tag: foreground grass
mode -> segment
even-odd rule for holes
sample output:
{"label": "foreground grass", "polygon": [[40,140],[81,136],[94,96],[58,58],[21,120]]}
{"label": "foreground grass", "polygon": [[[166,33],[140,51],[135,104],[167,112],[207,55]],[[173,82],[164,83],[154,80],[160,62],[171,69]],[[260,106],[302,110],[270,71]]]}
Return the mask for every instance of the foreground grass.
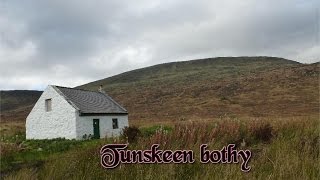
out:
{"label": "foreground grass", "polygon": [[[75,142],[63,140],[56,140],[63,144],[68,144],[68,148],[62,149],[51,147],[52,143],[37,141],[32,142],[30,146],[38,147],[37,143],[48,145],[49,149],[43,149],[44,153],[52,149],[56,149],[55,153],[46,155],[41,165],[36,166],[24,167],[6,176],[6,179],[104,179],[224,179],[317,179],[320,177],[319,146],[320,141],[319,134],[319,122],[318,118],[272,119],[262,121],[258,119],[243,120],[224,118],[219,120],[207,121],[205,123],[193,122],[182,122],[175,124],[171,127],[160,128],[158,127],[142,128],[142,137],[135,143],[129,145],[129,149],[149,149],[152,144],[158,143],[162,149],[191,149],[195,152],[196,158],[196,162],[192,164],[124,164],[112,170],[106,170],[102,168],[100,164],[99,149],[104,144],[114,142],[121,143],[125,143],[125,140],[117,139],[107,139],[96,141],[81,141]],[[199,153],[199,146],[204,143],[209,144],[210,149],[219,149],[229,143],[236,143],[240,149],[249,149],[254,153],[249,164],[253,169],[247,173],[240,171],[240,164],[200,164],[198,155]],[[64,146],[59,144],[57,147]]]}
{"label": "foreground grass", "polygon": [[82,148],[96,146],[102,142],[98,140],[93,140],[81,141],[60,139],[46,140],[21,140],[24,136],[14,136],[16,137],[9,140],[5,140],[5,142],[1,142],[1,161],[0,166],[2,176],[13,172],[22,168],[34,167],[38,167],[42,166],[45,162],[51,158],[58,157],[62,153],[77,148]]}

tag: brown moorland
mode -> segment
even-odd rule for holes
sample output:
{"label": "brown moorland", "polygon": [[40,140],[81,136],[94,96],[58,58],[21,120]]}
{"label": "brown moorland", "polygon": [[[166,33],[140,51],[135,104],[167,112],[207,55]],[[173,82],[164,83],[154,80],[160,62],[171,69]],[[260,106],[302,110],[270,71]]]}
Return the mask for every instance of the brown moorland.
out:
{"label": "brown moorland", "polygon": [[[223,116],[260,117],[282,117],[301,116],[319,113],[319,63],[309,64],[303,64],[281,58],[269,57],[221,57],[179,62],[166,63],[131,71],[76,87],[91,90],[98,90],[99,86],[103,85],[105,91],[121,104],[128,109],[131,122],[169,121],[184,120],[198,118],[215,118]],[[41,94],[41,91],[27,91],[1,91],[1,121],[24,121],[26,117]]]}
{"label": "brown moorland", "polygon": [[266,57],[228,57],[223,58],[213,58],[181,62],[167,63],[128,72],[77,87],[92,90],[97,90],[100,85],[103,85],[105,91],[113,97],[128,109],[131,122],[140,121],[168,121],[184,120],[198,118],[215,118],[223,116],[252,117],[284,117],[301,116],[319,113],[319,63],[311,64],[302,64],[280,58]]}

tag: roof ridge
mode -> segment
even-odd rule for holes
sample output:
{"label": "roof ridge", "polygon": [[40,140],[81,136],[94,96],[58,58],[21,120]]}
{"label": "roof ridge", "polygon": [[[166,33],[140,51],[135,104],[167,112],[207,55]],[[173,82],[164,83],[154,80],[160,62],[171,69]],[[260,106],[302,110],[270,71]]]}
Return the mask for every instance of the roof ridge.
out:
{"label": "roof ridge", "polygon": [[98,94],[98,91],[89,90],[76,88],[68,87],[61,86],[55,85],[51,85],[59,88],[63,88],[77,90],[84,91],[93,92],[97,92]]}

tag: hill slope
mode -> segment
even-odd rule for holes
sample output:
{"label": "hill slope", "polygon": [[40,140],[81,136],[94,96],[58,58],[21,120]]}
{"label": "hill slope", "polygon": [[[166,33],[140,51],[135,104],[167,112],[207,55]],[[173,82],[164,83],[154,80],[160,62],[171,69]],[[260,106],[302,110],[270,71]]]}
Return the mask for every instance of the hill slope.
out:
{"label": "hill slope", "polygon": [[210,118],[224,116],[249,116],[253,117],[268,116],[296,116],[303,115],[318,114],[319,104],[319,64],[306,65],[280,58],[268,57],[227,57],[223,58],[213,58],[180,62],[167,63],[131,71],[77,87],[92,90],[97,90],[100,84],[104,86],[104,90],[128,109],[131,120],[179,120],[194,118]]}
{"label": "hill slope", "polygon": [[0,91],[0,107],[1,121],[12,120],[25,120],[26,117],[40,96],[42,92],[43,91],[38,91],[18,90],[14,90],[10,91]]}
{"label": "hill slope", "polygon": [[[307,115],[319,115],[319,63],[306,65],[281,58],[269,57],[222,57],[220,58],[213,58],[161,64],[127,72],[77,87],[82,89],[97,90],[99,86],[103,85],[105,91],[109,94],[128,110],[131,121],[140,120],[183,120],[195,118],[213,118],[223,116],[259,117],[282,116],[280,117]],[[41,91],[1,91],[1,120],[24,120],[41,94]]]}

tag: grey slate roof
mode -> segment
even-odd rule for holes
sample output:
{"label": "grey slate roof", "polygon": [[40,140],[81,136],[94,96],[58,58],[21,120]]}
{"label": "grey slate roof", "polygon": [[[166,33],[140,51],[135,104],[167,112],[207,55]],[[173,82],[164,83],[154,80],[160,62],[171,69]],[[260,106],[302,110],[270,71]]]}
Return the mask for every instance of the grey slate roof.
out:
{"label": "grey slate roof", "polygon": [[53,86],[58,92],[62,94],[67,101],[77,109],[79,110],[81,115],[88,114],[128,114],[127,110],[120,105],[115,101],[108,95],[106,93],[91,91],[72,88],[63,87],[59,86]]}

